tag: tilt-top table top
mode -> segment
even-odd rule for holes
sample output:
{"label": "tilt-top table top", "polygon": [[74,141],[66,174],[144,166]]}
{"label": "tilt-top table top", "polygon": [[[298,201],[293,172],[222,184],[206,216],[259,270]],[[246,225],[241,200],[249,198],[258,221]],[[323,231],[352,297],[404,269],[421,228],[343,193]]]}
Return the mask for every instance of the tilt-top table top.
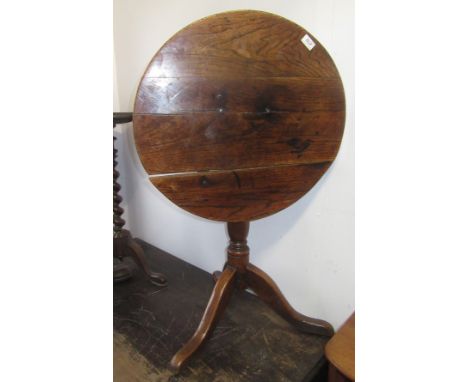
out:
{"label": "tilt-top table top", "polygon": [[257,11],[234,11],[214,15],[195,22],[173,35],[155,55],[146,70],[138,89],[134,109],[134,127],[135,141],[141,161],[152,183],[175,204],[192,213],[208,219],[230,222],[249,221],[268,216],[289,206],[309,191],[326,171],[336,156],[342,139],[345,117],[345,103],[343,87],[338,71],[328,53],[312,35],[296,24],[276,15]]}

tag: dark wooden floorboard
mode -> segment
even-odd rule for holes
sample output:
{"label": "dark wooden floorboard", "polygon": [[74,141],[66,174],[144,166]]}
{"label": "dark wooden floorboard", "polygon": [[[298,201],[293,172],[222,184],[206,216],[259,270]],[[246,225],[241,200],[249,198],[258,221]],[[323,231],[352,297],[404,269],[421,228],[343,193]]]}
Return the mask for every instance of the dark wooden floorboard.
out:
{"label": "dark wooden floorboard", "polygon": [[235,291],[231,301],[207,344],[189,362],[179,374],[172,373],[167,367],[172,356],[191,336],[197,327],[213,287],[213,280],[210,274],[141,241],[136,240],[141,244],[154,271],[163,272],[169,280],[169,286],[164,289],[152,285],[140,274],[131,280],[114,286],[114,382],[167,381],[173,382],[182,381],[248,381],[262,382],[289,381],[310,381],[317,377],[324,364],[324,347],[328,338],[300,333],[250,293]]}

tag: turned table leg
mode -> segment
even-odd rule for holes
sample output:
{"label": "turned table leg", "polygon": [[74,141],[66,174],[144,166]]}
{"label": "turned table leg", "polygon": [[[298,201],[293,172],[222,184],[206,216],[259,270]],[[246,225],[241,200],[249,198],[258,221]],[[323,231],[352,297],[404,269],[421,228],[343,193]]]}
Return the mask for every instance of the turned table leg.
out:
{"label": "turned table leg", "polygon": [[[120,282],[129,279],[132,275],[132,268],[130,264],[124,262],[123,259],[131,256],[136,263],[141,268],[152,283],[158,286],[167,286],[167,278],[161,273],[152,272],[144,256],[144,252],[142,248],[133,238],[128,230],[124,229],[125,221],[122,217],[124,210],[120,205],[122,198],[119,193],[121,187],[118,181],[120,175],[117,169],[117,158],[118,152],[115,146],[116,137],[113,137],[114,144],[113,145],[113,235],[114,257],[120,261],[114,265],[114,282]],[[116,124],[121,123],[127,123],[132,121],[132,113],[114,113],[114,120],[113,127],[115,128]]]}

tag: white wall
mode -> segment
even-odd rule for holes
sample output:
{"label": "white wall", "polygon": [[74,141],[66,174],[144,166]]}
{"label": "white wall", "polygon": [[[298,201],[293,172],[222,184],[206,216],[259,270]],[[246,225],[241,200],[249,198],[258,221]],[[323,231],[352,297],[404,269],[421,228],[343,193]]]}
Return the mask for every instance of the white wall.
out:
{"label": "white wall", "polygon": [[[137,86],[147,64],[163,43],[179,30],[191,22],[217,12],[239,9],[257,9],[279,14],[304,27],[324,45],[336,63],[344,84],[347,103],[347,119],[343,141],[338,157],[327,173],[308,194],[292,206],[273,216],[251,223],[249,241],[252,262],[270,274],[294,307],[302,313],[327,320],[338,328],[354,309],[354,4],[352,0],[265,1],[203,0],[194,1],[128,0],[114,0],[115,97],[121,111],[132,111]],[[170,202],[150,184],[135,152],[131,124],[116,129],[115,133],[118,138],[119,165],[127,226],[134,235],[175,255],[209,272],[220,269],[224,263],[227,238],[224,224],[208,221],[189,214]]]}

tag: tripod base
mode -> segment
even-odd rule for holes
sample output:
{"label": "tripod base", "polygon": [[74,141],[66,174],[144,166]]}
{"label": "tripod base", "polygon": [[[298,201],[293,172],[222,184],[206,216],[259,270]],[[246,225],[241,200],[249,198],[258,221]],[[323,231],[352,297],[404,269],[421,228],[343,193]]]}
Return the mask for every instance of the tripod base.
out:
{"label": "tripod base", "polygon": [[140,245],[135,241],[128,230],[122,230],[118,237],[114,237],[114,258],[121,260],[120,264],[114,265],[114,276],[113,274],[114,283],[124,281],[132,277],[132,270],[130,266],[122,260],[126,257],[131,256],[136,263],[144,272],[151,282],[153,284],[159,286],[167,286],[167,278],[161,273],[152,272],[144,256],[144,252]]}
{"label": "tripod base", "polygon": [[333,328],[328,322],[303,315],[292,308],[275,283],[265,272],[248,262],[248,248],[246,244],[246,238],[248,231],[248,223],[228,223],[228,230],[232,241],[228,249],[228,261],[225,266],[223,272],[214,272],[216,283],[207,306],[197,329],[192,337],[173,357],[170,362],[170,369],[178,371],[188,360],[207,340],[228,302],[233,288],[242,289],[251,288],[261,300],[267,304],[275,311],[299,330],[308,333],[326,336],[332,336],[334,332]]}
{"label": "tripod base", "polygon": [[113,279],[114,283],[118,283],[123,282],[133,277],[135,265],[134,264],[129,257],[121,260],[114,257],[113,274]]}

